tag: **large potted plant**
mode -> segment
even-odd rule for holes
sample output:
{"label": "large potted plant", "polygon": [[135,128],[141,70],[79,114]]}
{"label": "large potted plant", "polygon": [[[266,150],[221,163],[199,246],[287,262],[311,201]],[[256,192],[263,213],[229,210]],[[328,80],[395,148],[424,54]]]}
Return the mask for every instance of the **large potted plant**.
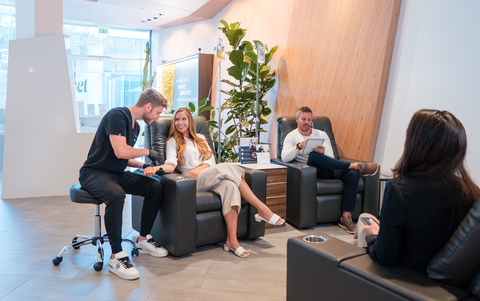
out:
{"label": "large potted plant", "polygon": [[[271,110],[263,99],[265,95],[275,84],[275,78],[276,74],[268,64],[279,46],[272,47],[270,50],[258,40],[251,41],[242,41],[246,33],[246,29],[240,28],[239,22],[229,24],[224,20],[220,20],[224,27],[218,27],[225,35],[232,49],[226,52],[232,65],[227,70],[232,79],[222,79],[221,82],[230,85],[230,90],[221,90],[222,93],[228,95],[221,107],[221,112],[225,112],[226,117],[221,119],[219,125],[215,120],[215,113],[212,113],[212,120],[209,124],[218,130],[213,133],[214,143],[218,152],[218,135],[220,135],[221,141],[220,145],[222,162],[231,161],[238,161],[238,146],[241,137],[255,137],[256,129],[256,118],[258,113],[259,122],[258,132],[268,132],[262,128],[262,125],[270,123],[268,120],[270,116]],[[265,47],[265,61],[257,64],[257,55],[254,50],[256,43]],[[258,76],[258,112],[256,110],[257,78]],[[227,126],[225,130],[223,126]]]}

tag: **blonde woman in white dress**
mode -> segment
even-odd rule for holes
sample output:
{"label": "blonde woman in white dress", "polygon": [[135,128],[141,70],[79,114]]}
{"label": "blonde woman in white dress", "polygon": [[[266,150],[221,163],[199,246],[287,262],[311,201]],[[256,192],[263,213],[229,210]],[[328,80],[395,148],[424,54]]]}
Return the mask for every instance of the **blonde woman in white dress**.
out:
{"label": "blonde woman in white dress", "polygon": [[231,251],[239,257],[245,258],[250,255],[239,243],[236,235],[238,216],[241,206],[241,196],[260,212],[254,216],[257,222],[263,221],[275,225],[282,225],[285,221],[275,214],[262,202],[256,197],[244,179],[244,170],[236,164],[228,163],[217,164],[204,136],[196,133],[196,129],[192,114],[188,108],[180,108],[174,113],[166,149],[166,159],[163,165],[146,168],[143,173],[148,176],[153,176],[161,167],[165,173],[171,173],[177,168],[185,176],[197,179],[197,190],[216,192],[222,200],[222,210],[227,226],[227,239],[224,247],[224,251]]}

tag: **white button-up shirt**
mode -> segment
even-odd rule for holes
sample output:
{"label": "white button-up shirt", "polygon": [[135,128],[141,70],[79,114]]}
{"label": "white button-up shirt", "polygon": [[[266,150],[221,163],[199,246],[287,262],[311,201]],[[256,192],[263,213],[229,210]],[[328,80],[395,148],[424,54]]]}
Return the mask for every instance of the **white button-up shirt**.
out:
{"label": "white button-up shirt", "polygon": [[[196,144],[189,139],[184,138],[186,145],[185,151],[183,155],[185,160],[183,165],[180,171],[190,170],[195,168],[203,164],[207,164],[211,166],[215,166],[215,158],[212,153],[212,155],[209,159],[205,160],[199,156],[201,156]],[[177,147],[174,138],[170,138],[167,142],[166,159],[164,164],[173,164],[176,168],[178,163],[177,152]],[[204,140],[208,147],[206,139],[202,134],[197,134],[198,137]]]}

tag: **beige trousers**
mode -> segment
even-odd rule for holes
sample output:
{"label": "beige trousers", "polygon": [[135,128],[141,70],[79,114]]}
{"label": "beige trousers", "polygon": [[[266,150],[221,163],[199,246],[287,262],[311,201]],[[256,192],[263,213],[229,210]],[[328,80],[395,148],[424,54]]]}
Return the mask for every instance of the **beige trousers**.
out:
{"label": "beige trousers", "polygon": [[[225,216],[232,208],[232,206],[238,206],[238,212],[240,212],[241,204],[241,194],[238,188],[245,173],[244,169],[235,164],[229,163],[221,163],[211,167],[209,167],[201,171],[196,178],[196,186],[197,190],[208,191],[217,193],[220,197],[222,202],[222,212]],[[185,176],[191,171],[187,170],[181,173]]]}

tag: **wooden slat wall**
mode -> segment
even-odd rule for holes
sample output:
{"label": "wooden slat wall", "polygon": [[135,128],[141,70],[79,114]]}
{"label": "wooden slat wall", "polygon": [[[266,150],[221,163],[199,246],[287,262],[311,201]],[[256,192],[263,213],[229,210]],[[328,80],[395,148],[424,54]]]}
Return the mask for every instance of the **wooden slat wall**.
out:
{"label": "wooden slat wall", "polygon": [[325,115],[330,117],[336,137],[337,145],[342,156],[362,160],[373,160],[377,136],[379,129],[400,7],[401,0],[341,0],[297,0],[292,15],[284,57],[279,64],[280,84],[275,107],[275,116],[293,115],[298,107],[306,105],[312,109],[315,115]]}
{"label": "wooden slat wall", "polygon": [[[293,115],[298,107],[305,105],[310,106],[316,115],[328,115],[332,120],[340,155],[359,160],[372,160],[374,155],[396,31],[401,0],[233,0],[226,8],[213,19],[163,30],[159,34],[160,42],[159,57],[168,61],[191,55],[200,47],[207,53],[211,53],[220,36],[227,45],[226,39],[218,29],[220,19],[224,19],[228,22],[241,22],[241,26],[247,30],[246,40],[258,39],[272,47],[278,44],[279,48],[270,65],[278,74],[277,80],[278,84],[267,94],[266,98],[273,110],[269,141],[272,147],[272,154],[276,154],[276,118],[280,116]],[[222,78],[228,78],[227,68],[231,65],[228,61],[222,63]],[[216,102],[216,84],[212,90],[212,105]],[[218,67],[215,59],[214,70]]]}

